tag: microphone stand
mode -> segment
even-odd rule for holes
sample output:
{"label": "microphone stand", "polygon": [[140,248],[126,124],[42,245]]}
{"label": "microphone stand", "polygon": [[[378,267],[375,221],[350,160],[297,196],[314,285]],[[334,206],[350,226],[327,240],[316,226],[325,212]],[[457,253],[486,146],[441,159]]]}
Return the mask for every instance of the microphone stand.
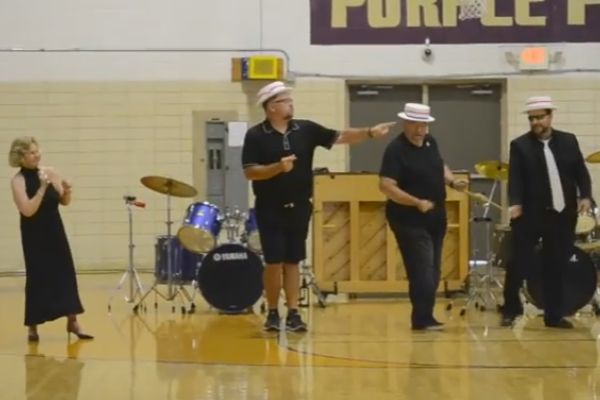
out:
{"label": "microphone stand", "polygon": [[136,297],[141,296],[143,289],[140,279],[134,264],[134,248],[135,246],[133,242],[133,225],[132,206],[139,206],[136,203],[136,197],[125,195],[123,198],[127,207],[129,224],[129,243],[128,247],[129,251],[129,261],[127,269],[122,276],[108,301],[108,310],[110,313],[112,299],[117,291],[121,290],[124,283],[127,278],[129,279],[129,295],[125,297],[125,301],[129,303],[133,303]]}

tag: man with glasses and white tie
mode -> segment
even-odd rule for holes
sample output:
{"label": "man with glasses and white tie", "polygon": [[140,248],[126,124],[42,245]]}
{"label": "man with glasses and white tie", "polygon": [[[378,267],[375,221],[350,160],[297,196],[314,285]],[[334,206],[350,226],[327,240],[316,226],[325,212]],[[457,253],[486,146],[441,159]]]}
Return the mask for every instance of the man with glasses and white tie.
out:
{"label": "man with glasses and white tie", "polygon": [[291,88],[278,81],[265,86],[257,93],[257,104],[263,108],[266,116],[265,120],[249,129],[245,137],[242,152],[242,163],[246,178],[252,181],[255,203],[256,216],[262,250],[266,265],[263,279],[269,311],[264,328],[268,331],[277,331],[281,328],[278,310],[278,302],[282,286],[285,290],[287,308],[286,329],[290,331],[306,332],[306,325],[298,312],[299,288],[299,264],[306,256],[305,244],[312,210],[311,202],[313,181],[312,169],[314,150],[319,146],[329,149],[335,144],[355,144],[370,138],[378,138],[386,135],[395,123],[382,123],[369,128],[350,128],[340,131],[326,128],[310,120],[295,119]]}
{"label": "man with glasses and white tie", "polygon": [[529,267],[532,263],[536,245],[542,240],[541,260],[542,264],[542,290],[544,302],[544,322],[547,327],[568,329],[573,327],[562,311],[562,277],[572,252],[578,211],[584,214],[591,206],[591,179],[575,135],[552,128],[553,113],[556,108],[548,95],[528,98],[525,109],[530,125],[530,131],[513,140],[510,145],[509,174],[508,186],[512,235],[513,259],[507,267],[504,291],[505,304],[502,308],[501,326],[511,326],[516,318],[523,313],[519,292]]}

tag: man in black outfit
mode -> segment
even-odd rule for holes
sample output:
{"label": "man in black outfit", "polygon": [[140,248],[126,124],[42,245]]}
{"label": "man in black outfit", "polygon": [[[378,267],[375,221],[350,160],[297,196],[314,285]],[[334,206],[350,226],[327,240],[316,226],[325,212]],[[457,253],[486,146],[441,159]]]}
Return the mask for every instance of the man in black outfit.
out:
{"label": "man in black outfit", "polygon": [[447,226],[445,202],[446,198],[446,184],[458,190],[464,190],[468,184],[462,180],[456,180],[449,168],[444,163],[435,140],[428,132],[428,123],[435,120],[430,115],[430,106],[414,103],[407,103],[403,112],[398,114],[404,121],[404,131],[388,145],[385,151],[380,172],[380,190],[388,199],[386,205],[386,218],[401,251],[409,283],[409,295],[412,306],[411,321],[413,330],[439,330],[444,326],[433,317],[436,293],[440,278],[442,249]]}
{"label": "man in black outfit", "polygon": [[530,131],[513,140],[510,145],[509,178],[508,185],[514,259],[507,265],[504,293],[505,302],[502,311],[501,326],[511,326],[517,316],[523,313],[519,292],[529,266],[532,262],[536,246],[542,238],[542,289],[545,308],[544,321],[546,326],[558,328],[573,328],[572,323],[566,319],[562,309],[562,293],[561,280],[571,254],[575,237],[575,229],[578,212],[586,212],[591,206],[591,180],[575,135],[553,129],[552,122],[554,106],[550,97],[539,96],[528,99],[525,111],[530,122]]}
{"label": "man in black outfit", "polygon": [[264,284],[269,311],[264,328],[268,331],[277,331],[280,327],[280,319],[278,311],[278,302],[283,280],[288,310],[285,328],[291,331],[306,331],[306,325],[298,314],[299,282],[299,264],[306,256],[305,244],[312,210],[311,202],[313,181],[312,167],[314,150],[319,146],[329,149],[335,144],[354,144],[369,138],[376,138],[386,135],[395,123],[382,123],[371,128],[347,129],[340,132],[326,128],[312,121],[293,119],[293,101],[290,94],[291,89],[281,82],[273,82],[259,90],[257,103],[263,107],[266,115],[265,120],[249,129],[245,137],[242,152],[242,160],[245,176],[252,181],[257,222],[263,254],[265,261]]}

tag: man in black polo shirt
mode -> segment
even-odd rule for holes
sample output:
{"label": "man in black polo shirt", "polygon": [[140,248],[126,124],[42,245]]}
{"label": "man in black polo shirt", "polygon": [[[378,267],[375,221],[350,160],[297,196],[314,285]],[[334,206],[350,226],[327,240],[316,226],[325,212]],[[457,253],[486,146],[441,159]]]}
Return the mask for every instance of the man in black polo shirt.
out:
{"label": "man in black polo shirt", "polygon": [[428,123],[434,121],[428,106],[414,103],[407,103],[403,112],[398,114],[404,121],[404,131],[388,145],[385,151],[380,172],[380,190],[388,199],[386,205],[386,216],[401,251],[409,282],[409,294],[412,306],[411,321],[413,330],[424,330],[441,329],[442,324],[433,317],[435,297],[440,278],[442,248],[447,226],[445,203],[446,197],[445,183],[458,190],[466,189],[466,182],[455,178],[442,159],[436,141],[428,132]]}
{"label": "man in black polo shirt", "polygon": [[293,331],[306,331],[306,326],[298,312],[299,285],[299,264],[306,256],[305,244],[312,207],[311,203],[313,179],[312,167],[314,150],[319,146],[329,149],[335,144],[354,144],[370,138],[385,136],[395,123],[383,123],[370,128],[354,129],[350,128],[340,132],[332,129],[328,129],[312,121],[293,119],[293,101],[290,94],[291,89],[281,82],[274,82],[262,88],[257,95],[257,104],[263,106],[266,116],[264,121],[248,130],[243,144],[242,161],[245,175],[252,183],[255,200],[255,208],[263,255],[266,263],[264,283],[269,311],[265,325],[266,331],[278,331],[280,326],[280,318],[278,312],[278,302],[282,284],[285,290],[288,311],[286,321],[286,329]]}

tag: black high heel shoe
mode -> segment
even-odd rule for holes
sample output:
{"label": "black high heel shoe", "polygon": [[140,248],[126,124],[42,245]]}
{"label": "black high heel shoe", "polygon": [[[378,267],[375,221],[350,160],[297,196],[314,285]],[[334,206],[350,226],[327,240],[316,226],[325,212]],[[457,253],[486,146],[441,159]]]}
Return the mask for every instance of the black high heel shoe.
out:
{"label": "black high heel shoe", "polygon": [[39,336],[37,332],[28,332],[27,338],[28,342],[33,343],[35,342],[39,342]]}
{"label": "black high heel shoe", "polygon": [[73,330],[67,330],[67,332],[70,340],[70,335],[73,334],[77,336],[79,338],[77,339],[90,340],[94,339],[94,336],[84,333],[75,331]]}
{"label": "black high heel shoe", "polygon": [[90,340],[94,339],[94,336],[80,332],[71,331],[67,331],[70,340],[70,337],[71,333],[77,336],[79,340],[80,339],[85,340]]}

